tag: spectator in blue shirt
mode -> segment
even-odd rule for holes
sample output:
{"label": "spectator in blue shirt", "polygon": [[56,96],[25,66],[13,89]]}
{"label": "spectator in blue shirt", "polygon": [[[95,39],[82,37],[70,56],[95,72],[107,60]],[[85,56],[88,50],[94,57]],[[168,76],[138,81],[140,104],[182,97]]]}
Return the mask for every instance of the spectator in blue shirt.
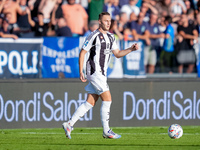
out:
{"label": "spectator in blue shirt", "polygon": [[164,31],[165,37],[164,36],[164,41],[162,49],[160,56],[160,64],[161,72],[167,72],[172,73],[172,71],[174,64],[175,60],[174,47],[174,42],[175,34],[174,29],[171,24],[172,22],[172,18],[170,16],[166,16],[164,22],[166,26],[166,30]]}

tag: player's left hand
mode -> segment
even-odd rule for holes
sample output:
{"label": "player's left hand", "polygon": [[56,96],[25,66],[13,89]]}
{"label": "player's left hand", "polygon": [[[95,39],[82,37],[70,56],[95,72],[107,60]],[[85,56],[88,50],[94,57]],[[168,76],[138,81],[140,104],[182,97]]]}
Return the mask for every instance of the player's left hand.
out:
{"label": "player's left hand", "polygon": [[84,73],[81,72],[80,75],[80,79],[82,82],[86,82],[87,80],[86,78],[85,80]]}
{"label": "player's left hand", "polygon": [[135,51],[139,49],[139,45],[136,43],[131,46],[132,51]]}

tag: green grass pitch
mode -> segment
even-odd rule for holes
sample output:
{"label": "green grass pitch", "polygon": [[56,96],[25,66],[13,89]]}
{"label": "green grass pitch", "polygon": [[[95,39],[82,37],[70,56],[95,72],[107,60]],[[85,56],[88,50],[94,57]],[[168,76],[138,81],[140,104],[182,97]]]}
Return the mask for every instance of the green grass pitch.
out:
{"label": "green grass pitch", "polygon": [[183,130],[183,136],[179,139],[169,139],[167,132],[168,127],[127,127],[117,128],[119,127],[112,128],[114,132],[121,134],[123,138],[117,139],[104,139],[102,136],[102,128],[75,128],[71,135],[72,139],[66,139],[63,128],[47,129],[0,129],[0,150],[138,150],[174,150],[189,150],[200,149],[200,126],[182,126]]}

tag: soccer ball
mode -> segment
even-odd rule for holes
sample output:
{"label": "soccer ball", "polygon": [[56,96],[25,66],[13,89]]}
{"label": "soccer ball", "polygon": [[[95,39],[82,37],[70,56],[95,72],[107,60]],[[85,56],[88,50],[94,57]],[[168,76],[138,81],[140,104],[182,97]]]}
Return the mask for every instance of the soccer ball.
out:
{"label": "soccer ball", "polygon": [[174,139],[178,139],[183,135],[183,131],[182,127],[178,124],[172,124],[168,129],[168,134],[170,138]]}

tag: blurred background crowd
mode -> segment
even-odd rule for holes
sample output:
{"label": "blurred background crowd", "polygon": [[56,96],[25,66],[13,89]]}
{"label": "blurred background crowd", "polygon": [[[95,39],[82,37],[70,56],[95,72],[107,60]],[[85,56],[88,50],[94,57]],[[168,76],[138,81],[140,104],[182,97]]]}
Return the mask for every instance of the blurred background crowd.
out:
{"label": "blurred background crowd", "polygon": [[151,74],[156,72],[175,73],[191,73],[196,72],[196,62],[198,58],[199,49],[198,42],[198,38],[200,31],[200,0],[0,0],[0,37],[5,38],[12,38],[16,39],[21,38],[29,38],[49,36],[58,36],[75,37],[86,36],[90,33],[98,28],[98,14],[104,11],[109,12],[111,15],[112,19],[110,31],[115,34],[116,39],[127,41],[136,41],[140,40],[144,42],[144,62],[147,73]]}

